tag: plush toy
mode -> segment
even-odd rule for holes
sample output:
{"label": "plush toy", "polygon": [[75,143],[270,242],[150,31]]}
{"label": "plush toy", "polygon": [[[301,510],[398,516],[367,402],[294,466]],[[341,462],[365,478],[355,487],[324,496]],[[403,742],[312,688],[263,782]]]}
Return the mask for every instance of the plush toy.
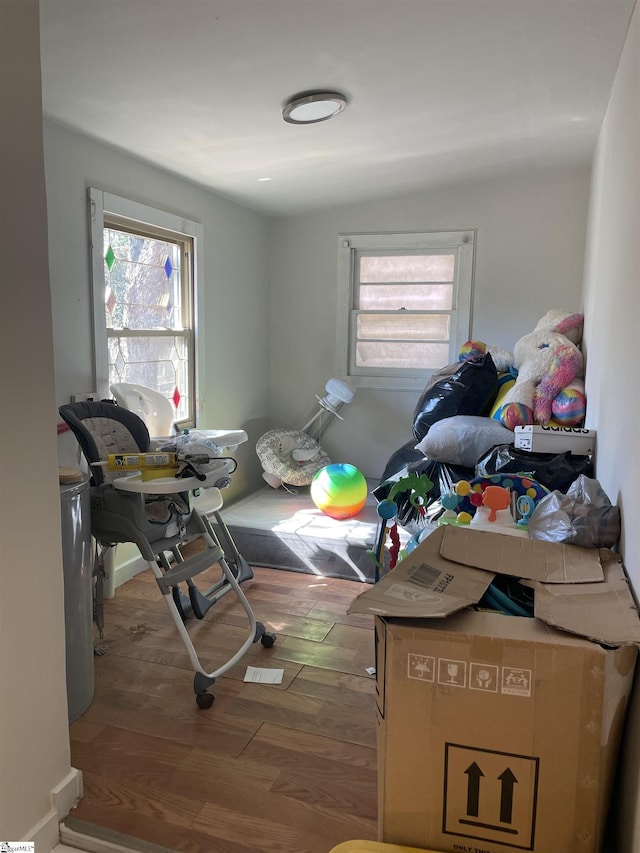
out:
{"label": "plush toy", "polygon": [[[557,309],[551,309],[537,324],[534,331],[522,337],[516,344],[512,354],[501,348],[489,346],[477,341],[467,342],[461,350],[460,359],[465,360],[469,351],[485,350],[490,352],[499,372],[503,373],[507,381],[501,388],[493,416],[511,430],[518,426],[529,424],[553,424],[565,426],[576,425],[583,421],[586,404],[584,392],[584,360],[578,345],[581,341],[584,318],[582,314],[573,314]],[[514,378],[507,376],[510,370]]]}

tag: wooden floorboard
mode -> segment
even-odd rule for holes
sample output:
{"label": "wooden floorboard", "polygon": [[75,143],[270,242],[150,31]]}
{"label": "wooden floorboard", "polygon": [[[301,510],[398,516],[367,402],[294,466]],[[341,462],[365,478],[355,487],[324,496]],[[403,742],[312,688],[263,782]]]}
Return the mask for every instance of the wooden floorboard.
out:
{"label": "wooden floorboard", "polygon": [[[242,660],[215,682],[213,708],[200,711],[194,702],[192,665],[151,573],[145,572],[123,585],[105,605],[104,655],[95,657],[95,696],[90,708],[70,727],[72,765],[83,772],[84,796],[72,816],[97,826],[184,853],[328,853],[341,841],[376,838],[375,680],[366,670],[374,664],[373,623],[369,617],[347,615],[348,605],[366,586],[360,583],[272,569],[254,568],[254,578],[242,586],[259,620],[278,635],[272,649],[253,644]],[[202,621],[187,620],[189,635],[209,672],[227,661],[247,636],[248,619],[234,593],[217,602]],[[247,665],[284,669],[283,684],[268,685],[243,682]],[[199,576],[201,588],[216,579]]]}

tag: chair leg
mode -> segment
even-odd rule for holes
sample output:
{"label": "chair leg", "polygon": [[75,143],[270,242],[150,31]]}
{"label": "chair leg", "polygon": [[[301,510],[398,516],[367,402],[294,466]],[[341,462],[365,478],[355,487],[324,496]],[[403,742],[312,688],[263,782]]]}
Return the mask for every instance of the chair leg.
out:
{"label": "chair leg", "polygon": [[[171,590],[172,599],[181,618],[184,622],[193,611],[192,605],[190,600],[190,596],[186,595],[181,589],[177,583]],[[165,573],[170,570],[171,566],[164,551],[156,556],[156,562],[161,571]],[[181,558],[176,547],[172,552],[176,559]]]}

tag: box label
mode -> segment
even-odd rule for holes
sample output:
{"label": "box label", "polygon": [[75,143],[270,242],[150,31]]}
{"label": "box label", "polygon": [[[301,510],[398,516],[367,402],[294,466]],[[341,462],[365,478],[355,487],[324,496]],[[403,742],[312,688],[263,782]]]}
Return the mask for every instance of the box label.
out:
{"label": "box label", "polygon": [[533,850],[539,777],[539,758],[445,742],[443,802],[443,833],[481,841],[500,843],[525,850]]}
{"label": "box label", "polygon": [[530,697],[531,693],[532,675],[531,670],[512,667],[502,667],[502,677],[501,692],[504,694],[516,695]]}
{"label": "box label", "polygon": [[499,683],[499,666],[472,662],[470,666],[470,676],[469,685],[470,689],[486,692],[497,692]]}
{"label": "box label", "polygon": [[466,661],[440,658],[438,662],[438,683],[454,687],[459,687],[463,688],[467,686],[467,665]]}
{"label": "box label", "polygon": [[407,656],[407,677],[411,679],[437,683],[444,686],[465,688],[486,693],[498,693],[527,698],[531,698],[533,679],[531,669],[493,664],[477,661],[469,661],[423,655],[409,652]]}
{"label": "box label", "polygon": [[435,658],[430,656],[408,653],[408,663],[407,672],[408,678],[430,682],[434,682],[435,678]]}

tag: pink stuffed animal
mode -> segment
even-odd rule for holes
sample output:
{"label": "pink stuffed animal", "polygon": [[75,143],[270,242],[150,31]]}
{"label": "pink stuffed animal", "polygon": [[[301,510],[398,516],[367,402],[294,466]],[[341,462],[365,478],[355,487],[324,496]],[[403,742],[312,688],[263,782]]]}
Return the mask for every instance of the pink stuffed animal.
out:
{"label": "pink stuffed animal", "polygon": [[[537,324],[534,331],[524,336],[516,343],[513,355],[498,347],[486,347],[494,360],[498,371],[507,371],[511,365],[518,371],[516,381],[501,400],[501,407],[494,416],[512,431],[517,426],[536,423],[543,425],[548,424],[566,403],[567,391],[577,412],[580,408],[583,416],[586,403],[582,378],[584,374],[584,360],[578,345],[581,341],[584,318],[582,314],[573,314],[557,309],[551,309]],[[575,423],[581,418],[579,413],[576,420],[565,419],[564,423]],[[476,348],[484,345],[477,342],[468,342]]]}

